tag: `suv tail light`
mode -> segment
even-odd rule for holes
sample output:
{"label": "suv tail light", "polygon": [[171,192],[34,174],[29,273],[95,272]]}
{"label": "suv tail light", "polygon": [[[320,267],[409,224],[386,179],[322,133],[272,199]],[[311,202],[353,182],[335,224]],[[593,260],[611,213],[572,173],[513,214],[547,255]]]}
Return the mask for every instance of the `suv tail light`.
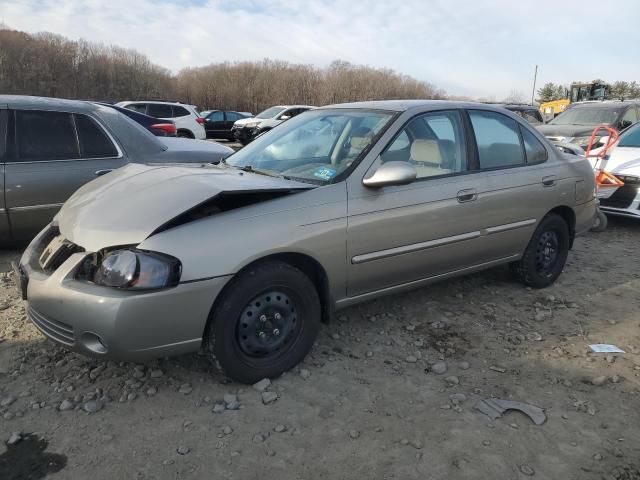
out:
{"label": "suv tail light", "polygon": [[175,136],[177,133],[177,129],[174,123],[159,123],[151,125],[152,130],[153,129],[157,129],[163,131],[166,135]]}
{"label": "suv tail light", "polygon": [[205,123],[205,122],[204,118],[200,117],[197,117],[196,120],[196,122],[202,125]]}

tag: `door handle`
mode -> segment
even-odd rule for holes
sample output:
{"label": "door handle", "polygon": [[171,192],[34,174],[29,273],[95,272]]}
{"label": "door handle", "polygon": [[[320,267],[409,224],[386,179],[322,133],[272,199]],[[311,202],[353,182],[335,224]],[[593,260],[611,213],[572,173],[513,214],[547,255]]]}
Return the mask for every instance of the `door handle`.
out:
{"label": "door handle", "polygon": [[110,172],[114,170],[112,169],[101,169],[103,170],[99,170],[95,171],[95,175],[97,176],[101,176]]}
{"label": "door handle", "polygon": [[477,198],[477,191],[474,189],[463,189],[465,190],[460,190],[457,194],[457,200],[461,203],[473,201]]}
{"label": "door handle", "polygon": [[557,178],[555,175],[549,175],[551,176],[546,176],[542,178],[542,180],[543,186],[548,187],[553,186],[556,184]]}

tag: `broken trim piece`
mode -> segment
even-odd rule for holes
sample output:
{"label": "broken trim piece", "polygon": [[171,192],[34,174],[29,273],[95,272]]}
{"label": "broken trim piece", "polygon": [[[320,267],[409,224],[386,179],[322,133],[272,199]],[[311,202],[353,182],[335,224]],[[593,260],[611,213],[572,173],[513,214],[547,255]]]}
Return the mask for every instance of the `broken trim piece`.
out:
{"label": "broken trim piece", "polygon": [[475,406],[476,409],[488,416],[494,420],[500,417],[508,410],[516,410],[521,412],[528,416],[536,425],[542,425],[546,420],[546,416],[542,408],[532,405],[520,402],[491,398],[487,398],[478,402]]}

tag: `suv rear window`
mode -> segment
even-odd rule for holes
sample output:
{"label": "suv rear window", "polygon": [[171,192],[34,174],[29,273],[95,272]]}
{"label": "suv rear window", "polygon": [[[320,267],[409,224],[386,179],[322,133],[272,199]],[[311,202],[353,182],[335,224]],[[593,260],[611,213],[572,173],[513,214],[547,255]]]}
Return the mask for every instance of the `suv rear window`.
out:
{"label": "suv rear window", "polygon": [[92,119],[85,115],[79,114],[75,114],[76,125],[81,151],[81,158],[110,158],[118,156],[118,151],[113,143],[106,134]]}
{"label": "suv rear window", "polygon": [[147,115],[157,118],[172,118],[172,106],[165,104],[153,104],[149,103],[147,110]]}
{"label": "suv rear window", "polygon": [[73,159],[79,159],[79,148],[73,123],[72,115],[68,113],[47,111],[29,110],[16,110],[15,115],[15,131],[18,161],[39,161]]}
{"label": "suv rear window", "polygon": [[182,117],[190,115],[190,113],[186,108],[179,106],[173,106],[173,113],[172,117],[174,118],[178,117]]}

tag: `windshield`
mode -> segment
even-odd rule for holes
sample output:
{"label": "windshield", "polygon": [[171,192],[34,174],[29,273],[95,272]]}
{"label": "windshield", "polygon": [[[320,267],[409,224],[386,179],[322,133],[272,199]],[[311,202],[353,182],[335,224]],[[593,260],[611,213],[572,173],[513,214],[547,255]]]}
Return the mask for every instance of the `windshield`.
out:
{"label": "windshield", "polygon": [[618,144],[619,147],[640,147],[640,121],[633,126],[627,129],[620,137]]}
{"label": "windshield", "polygon": [[560,125],[583,125],[587,126],[610,125],[614,123],[621,112],[621,108],[586,107],[588,108],[572,108],[567,110],[552,120],[549,124]]}
{"label": "windshield", "polygon": [[355,110],[338,109],[334,110],[312,110],[295,117],[261,136],[226,160],[227,164],[240,168],[249,166],[253,169],[312,183],[321,184],[327,183],[349,167],[372,143],[377,134],[386,126],[392,117],[392,113],[359,109]]}
{"label": "windshield", "polygon": [[261,112],[261,113],[257,114],[255,118],[264,119],[272,118],[276,116],[280,113],[285,110],[285,109],[286,108],[274,106],[276,107],[271,107]]}

